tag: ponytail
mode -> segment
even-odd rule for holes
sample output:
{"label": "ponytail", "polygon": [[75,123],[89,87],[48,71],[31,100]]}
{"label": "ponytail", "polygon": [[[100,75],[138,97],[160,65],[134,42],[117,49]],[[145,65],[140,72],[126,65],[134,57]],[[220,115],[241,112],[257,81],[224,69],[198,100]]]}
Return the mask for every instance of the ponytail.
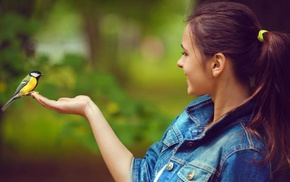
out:
{"label": "ponytail", "polygon": [[264,128],[268,152],[266,160],[270,161],[274,158],[273,162],[276,170],[282,167],[290,166],[290,37],[286,34],[275,32],[265,32],[263,36],[264,39],[262,43],[260,56],[256,63],[255,85],[253,97],[256,101],[256,105],[255,114],[249,127],[252,129],[257,129],[262,125]]}

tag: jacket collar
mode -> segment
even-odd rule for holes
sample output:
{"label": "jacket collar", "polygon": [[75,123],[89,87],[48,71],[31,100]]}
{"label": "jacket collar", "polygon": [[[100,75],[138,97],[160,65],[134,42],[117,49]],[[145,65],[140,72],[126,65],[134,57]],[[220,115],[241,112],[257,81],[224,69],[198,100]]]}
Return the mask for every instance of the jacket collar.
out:
{"label": "jacket collar", "polygon": [[[249,101],[225,115],[211,126],[204,131],[203,136],[206,138],[210,138],[215,136],[223,132],[231,127],[240,123],[244,123],[246,125],[249,123],[254,109],[254,101]],[[196,125],[202,125],[206,126],[208,124],[212,121],[214,106],[214,104],[209,95],[205,95],[190,103],[186,109],[186,111],[189,117]]]}

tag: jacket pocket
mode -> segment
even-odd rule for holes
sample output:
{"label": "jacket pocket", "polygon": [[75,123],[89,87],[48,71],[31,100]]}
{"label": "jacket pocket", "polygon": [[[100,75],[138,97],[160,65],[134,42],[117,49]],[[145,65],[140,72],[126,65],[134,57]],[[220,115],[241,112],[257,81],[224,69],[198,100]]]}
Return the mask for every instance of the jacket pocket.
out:
{"label": "jacket pocket", "polygon": [[189,182],[193,181],[196,182],[205,182],[209,181],[209,180],[213,174],[209,171],[195,166],[190,165],[186,165],[179,170],[178,174],[179,180],[177,181],[184,182]]}

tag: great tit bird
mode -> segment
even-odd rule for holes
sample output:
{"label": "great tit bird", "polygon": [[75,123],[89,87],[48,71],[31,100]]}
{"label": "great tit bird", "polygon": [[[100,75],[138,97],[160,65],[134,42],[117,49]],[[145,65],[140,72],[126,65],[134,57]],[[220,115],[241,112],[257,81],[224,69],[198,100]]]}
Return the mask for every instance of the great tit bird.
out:
{"label": "great tit bird", "polygon": [[0,109],[4,112],[11,103],[16,99],[21,98],[19,97],[30,95],[31,92],[35,89],[38,84],[38,81],[41,76],[43,76],[43,74],[39,71],[31,71],[22,81],[16,90],[12,98]]}

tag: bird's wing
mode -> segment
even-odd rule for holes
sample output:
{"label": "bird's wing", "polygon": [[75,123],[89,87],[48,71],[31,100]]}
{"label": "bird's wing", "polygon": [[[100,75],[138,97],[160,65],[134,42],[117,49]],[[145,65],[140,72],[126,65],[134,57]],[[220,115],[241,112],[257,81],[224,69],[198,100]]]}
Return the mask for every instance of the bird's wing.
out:
{"label": "bird's wing", "polygon": [[27,85],[27,84],[29,81],[31,77],[32,76],[27,75],[21,82],[19,86],[17,88],[13,96],[17,95],[22,88],[26,85]]}

